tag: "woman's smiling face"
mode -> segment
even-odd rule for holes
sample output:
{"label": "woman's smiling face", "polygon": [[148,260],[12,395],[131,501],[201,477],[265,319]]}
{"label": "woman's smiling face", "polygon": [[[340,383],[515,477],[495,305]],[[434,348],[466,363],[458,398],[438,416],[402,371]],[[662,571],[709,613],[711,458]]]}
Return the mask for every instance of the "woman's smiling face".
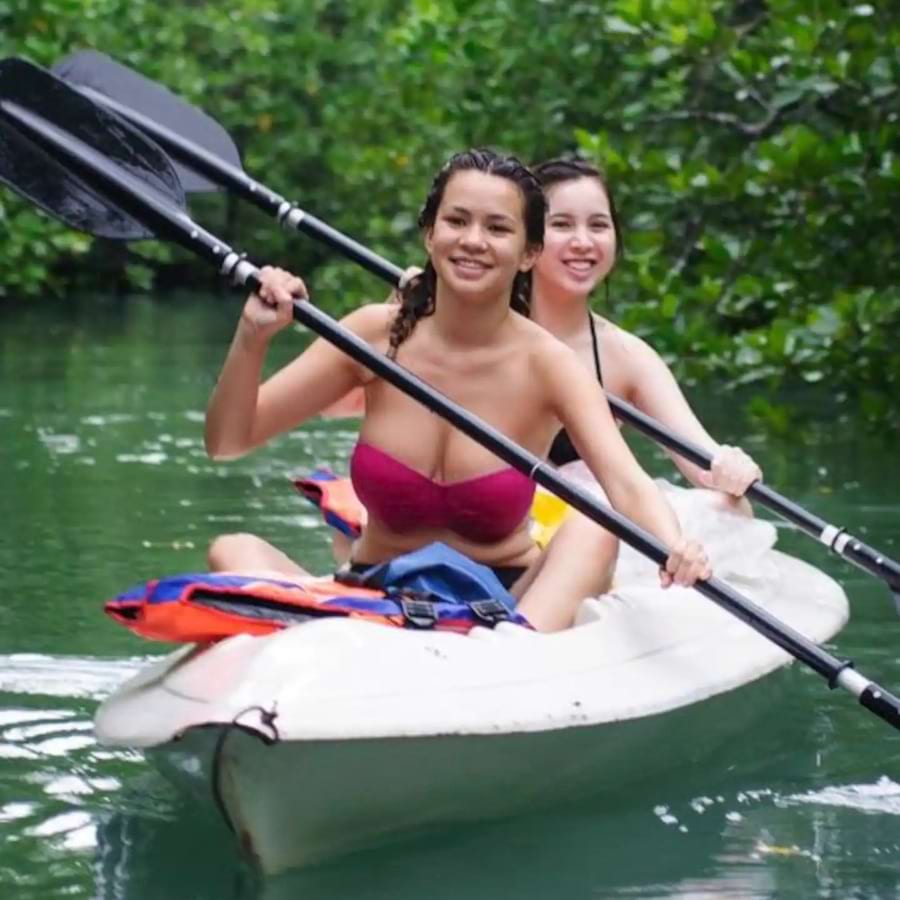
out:
{"label": "woman's smiling face", "polygon": [[473,170],[464,170],[453,174],[446,185],[433,226],[426,232],[425,242],[439,281],[458,294],[501,294],[508,299],[513,280],[517,273],[528,269],[533,263],[536,251],[527,247],[524,217],[524,199],[521,189],[508,178]]}
{"label": "woman's smiling face", "polygon": [[556,183],[546,190],[548,205],[543,250],[534,267],[535,282],[539,291],[546,294],[584,297],[608,275],[614,264],[616,252],[616,235],[608,196],[600,181],[593,177],[581,177]]}

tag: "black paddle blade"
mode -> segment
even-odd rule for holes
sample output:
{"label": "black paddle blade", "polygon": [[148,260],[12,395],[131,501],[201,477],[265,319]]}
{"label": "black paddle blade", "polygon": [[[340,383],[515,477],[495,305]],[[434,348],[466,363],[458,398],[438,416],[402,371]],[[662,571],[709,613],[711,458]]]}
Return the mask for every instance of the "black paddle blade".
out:
{"label": "black paddle blade", "polygon": [[149,233],[122,210],[100,196],[91,188],[47,154],[37,145],[11,127],[7,119],[0,112],[0,181],[27,200],[73,229],[112,239],[143,239],[149,237]]}
{"label": "black paddle blade", "polygon": [[[80,51],[61,60],[52,67],[53,73],[75,86],[100,93],[150,119],[198,145],[238,169],[242,168],[239,152],[230,136],[221,125],[204,112],[181,99],[166,88],[97,51]],[[189,193],[219,190],[219,186],[179,160],[173,160],[185,190]]]}
{"label": "black paddle blade", "polygon": [[84,179],[24,120],[28,118],[62,135],[64,140],[82,147],[112,162],[131,178],[149,187],[161,197],[183,209],[185,204],[184,193],[173,165],[164,152],[135,128],[96,104],[45,70],[25,60],[10,58],[0,61],[0,180],[24,197],[71,227],[102,237],[120,240],[149,239],[154,233]]}

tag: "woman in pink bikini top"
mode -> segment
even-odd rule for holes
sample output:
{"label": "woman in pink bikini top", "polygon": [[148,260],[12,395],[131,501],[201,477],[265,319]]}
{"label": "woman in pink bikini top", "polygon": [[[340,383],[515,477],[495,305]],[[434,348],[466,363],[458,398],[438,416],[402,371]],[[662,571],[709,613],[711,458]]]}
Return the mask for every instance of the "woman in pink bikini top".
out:
{"label": "woman in pink bikini top", "polygon": [[[479,149],[455,155],[438,173],[419,218],[428,257],[424,270],[401,289],[401,305],[371,303],[345,317],[344,326],[531,452],[545,457],[555,434],[563,426],[615,508],[668,545],[673,550],[660,576],[662,584],[690,584],[711,574],[703,549],[681,535],[677,520],[653,481],[643,472],[619,434],[600,386],[569,349],[528,318],[528,272],[541,249],[546,201],[533,174],[514,158]],[[540,550],[529,536],[528,514],[534,488],[530,479],[500,463],[490,452],[321,339],[261,385],[260,378],[269,340],[290,323],[292,298],[307,295],[302,280],[282,270],[264,268],[260,293],[249,297],[207,412],[206,443],[209,454],[217,459],[237,457],[313,417],[358,386],[365,392],[365,417],[351,463],[352,482],[369,515],[351,554],[355,566],[368,566],[439,540],[493,569],[518,599],[518,609],[541,631],[568,627],[582,598],[598,594],[608,586],[616,559],[617,539],[581,515],[570,515],[546,549]],[[272,545],[247,535],[224,535],[214,541],[208,554],[211,568],[305,576],[305,570]]]}
{"label": "woman in pink bikini top", "polygon": [[351,478],[355,491],[371,517],[378,519],[391,531],[404,533],[423,528],[447,530],[476,543],[490,544],[502,540],[517,529],[529,512],[534,492],[534,482],[511,467],[445,484],[426,476],[377,447],[360,440],[351,457]]}

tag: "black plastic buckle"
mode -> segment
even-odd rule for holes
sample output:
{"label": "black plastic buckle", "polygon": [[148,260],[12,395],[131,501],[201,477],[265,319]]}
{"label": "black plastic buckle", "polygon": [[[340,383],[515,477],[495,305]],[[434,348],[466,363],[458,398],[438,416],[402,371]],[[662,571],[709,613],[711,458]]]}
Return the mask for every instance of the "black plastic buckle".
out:
{"label": "black plastic buckle", "polygon": [[467,604],[476,617],[492,625],[495,625],[503,621],[507,621],[511,618],[509,612],[503,603],[498,600],[491,598],[486,599],[469,601]]}
{"label": "black plastic buckle", "polygon": [[434,603],[427,600],[401,595],[398,599],[405,621],[410,627],[420,629],[433,629],[439,619]]}
{"label": "black plastic buckle", "polygon": [[349,564],[345,564],[335,572],[333,577],[335,582],[348,586],[355,587],[365,587],[365,582],[364,573],[351,571]]}

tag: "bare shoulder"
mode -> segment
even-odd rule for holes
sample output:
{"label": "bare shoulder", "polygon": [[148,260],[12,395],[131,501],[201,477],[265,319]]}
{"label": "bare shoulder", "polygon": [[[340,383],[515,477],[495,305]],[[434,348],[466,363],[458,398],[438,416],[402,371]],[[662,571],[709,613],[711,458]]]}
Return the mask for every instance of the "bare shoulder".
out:
{"label": "bare shoulder", "polygon": [[524,343],[530,351],[538,354],[552,352],[555,348],[566,345],[548,330],[530,319],[516,314],[513,318],[515,325],[517,338]]}
{"label": "bare shoulder", "polygon": [[601,344],[601,356],[604,361],[614,360],[616,364],[628,369],[634,366],[662,360],[655,349],[644,339],[624,329],[612,322],[595,315],[595,320],[598,325],[598,333]]}
{"label": "bare shoulder", "polygon": [[[377,351],[383,353],[387,351],[391,325],[397,310],[396,305],[384,303],[371,303],[359,307],[342,318],[340,324]],[[354,369],[359,383],[364,385],[370,383],[375,377],[371,370],[354,358],[340,354],[344,364]]]}
{"label": "bare shoulder", "polygon": [[388,335],[392,323],[397,312],[397,306],[389,303],[370,303],[362,306],[343,317],[340,323],[351,331],[369,342],[377,342]]}
{"label": "bare shoulder", "polygon": [[573,367],[577,368],[581,366],[575,351],[564,342],[546,329],[527,319],[523,319],[521,329],[522,338],[525,343],[532,366],[538,371],[546,375],[557,372],[561,369],[569,370]]}

